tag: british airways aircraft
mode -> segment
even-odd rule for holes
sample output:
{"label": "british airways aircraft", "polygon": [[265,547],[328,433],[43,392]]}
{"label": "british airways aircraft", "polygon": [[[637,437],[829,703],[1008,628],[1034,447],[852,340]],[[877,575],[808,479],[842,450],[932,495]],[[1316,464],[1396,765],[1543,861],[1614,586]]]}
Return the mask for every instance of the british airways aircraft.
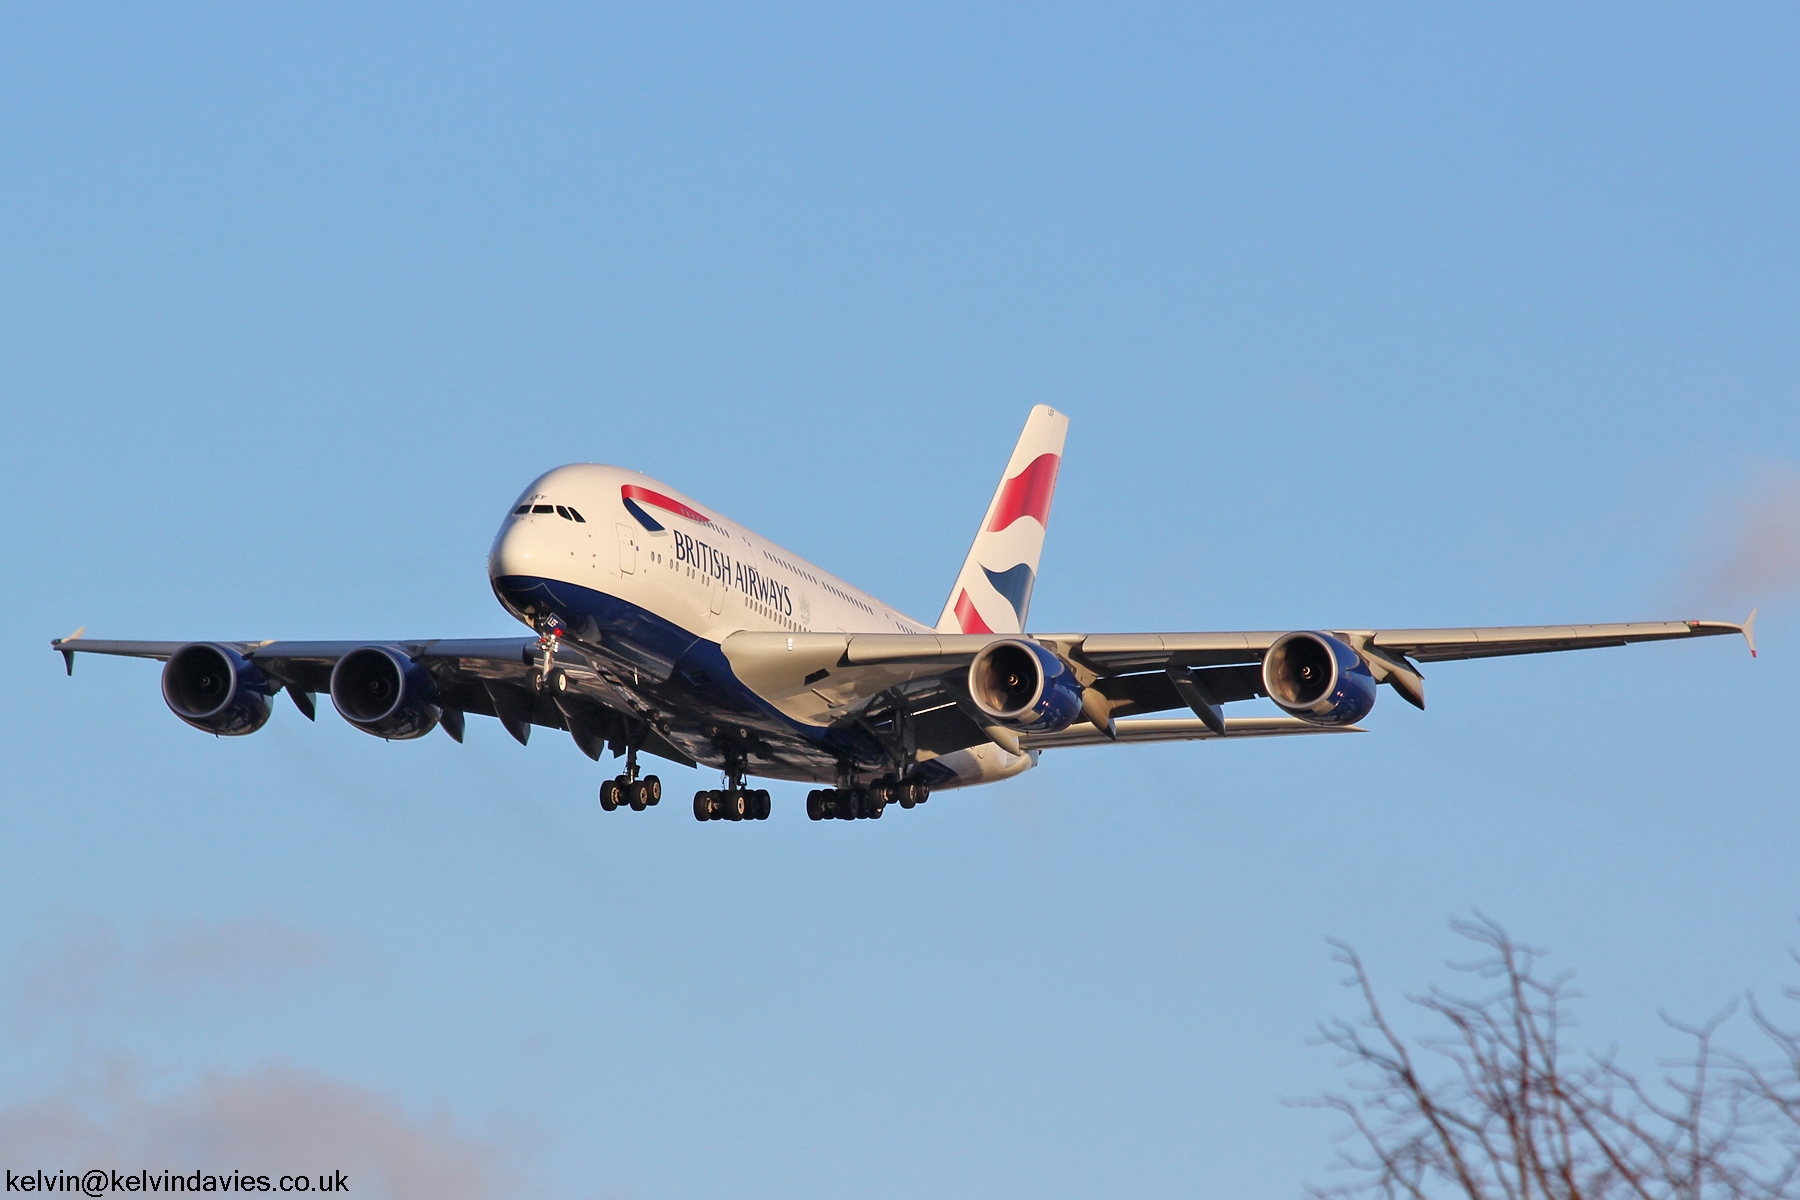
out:
{"label": "british airways aircraft", "polygon": [[[164,701],[187,724],[219,736],[249,735],[268,721],[275,693],[284,690],[309,720],[321,691],[355,728],[390,741],[421,738],[437,727],[462,742],[467,713],[494,717],[522,744],[535,726],[565,730],[588,757],[625,756],[624,772],[600,785],[601,808],[644,810],[661,800],[660,779],[639,774],[639,752],[724,772],[726,787],[694,794],[696,819],[767,819],[770,793],[746,787],[749,776],[818,783],[805,802],[810,819],[879,818],[891,802],[910,810],[935,791],[997,781],[1035,767],[1043,750],[1078,746],[1356,731],[1384,682],[1415,707],[1425,706],[1420,663],[1740,633],[1754,651],[1753,622],[1684,621],[1577,626],[1329,631],[1026,634],[1026,622],[1069,419],[1041,405],[1033,409],[935,626],[926,626],[659,481],[617,466],[563,465],[532,482],[506,516],[489,553],[489,580],[499,603],[536,635],[505,640],[106,642],[77,635],[53,642],[71,673],[77,652],[161,659]],[[1287,716],[1226,718],[1224,705],[1266,696]]]}

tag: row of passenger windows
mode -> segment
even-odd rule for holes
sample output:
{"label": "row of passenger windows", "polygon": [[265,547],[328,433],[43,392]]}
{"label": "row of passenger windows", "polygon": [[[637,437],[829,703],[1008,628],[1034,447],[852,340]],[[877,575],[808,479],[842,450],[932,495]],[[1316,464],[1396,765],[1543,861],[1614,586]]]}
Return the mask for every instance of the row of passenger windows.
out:
{"label": "row of passenger windows", "polygon": [[546,515],[553,514],[580,523],[585,523],[585,519],[575,508],[562,505],[536,504],[525,504],[515,508],[514,515],[522,515],[531,514]]}
{"label": "row of passenger windows", "polygon": [[838,588],[817,578],[811,573],[763,548],[762,553],[766,559],[781,566],[850,604],[871,615],[875,615],[873,610],[866,604]]}
{"label": "row of passenger windows", "polygon": [[868,605],[839,589],[827,583],[819,584],[828,592],[867,613],[874,615],[872,610]]}

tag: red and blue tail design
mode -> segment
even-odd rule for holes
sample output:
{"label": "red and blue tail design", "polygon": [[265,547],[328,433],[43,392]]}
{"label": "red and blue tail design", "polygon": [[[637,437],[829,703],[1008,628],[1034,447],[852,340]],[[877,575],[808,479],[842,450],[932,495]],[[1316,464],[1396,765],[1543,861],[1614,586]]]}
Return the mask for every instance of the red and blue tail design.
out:
{"label": "red and blue tail design", "polygon": [[1023,633],[1068,426],[1068,417],[1046,406],[1034,406],[935,629],[942,633]]}

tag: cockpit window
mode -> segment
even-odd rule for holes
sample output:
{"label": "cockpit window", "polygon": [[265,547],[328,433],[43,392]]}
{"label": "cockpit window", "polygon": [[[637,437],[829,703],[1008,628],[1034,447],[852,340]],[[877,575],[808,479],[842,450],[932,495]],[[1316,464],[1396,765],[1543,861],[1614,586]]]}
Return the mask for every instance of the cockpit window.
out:
{"label": "cockpit window", "polygon": [[584,517],[575,509],[566,505],[534,504],[529,503],[518,506],[514,511],[514,515],[558,515],[564,519],[586,524]]}

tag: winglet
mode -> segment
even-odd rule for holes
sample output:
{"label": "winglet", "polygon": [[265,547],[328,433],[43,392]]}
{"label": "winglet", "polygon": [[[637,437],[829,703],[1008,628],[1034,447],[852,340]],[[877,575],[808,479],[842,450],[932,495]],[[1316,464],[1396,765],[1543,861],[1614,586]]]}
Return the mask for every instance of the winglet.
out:
{"label": "winglet", "polygon": [[1753,608],[1742,624],[1742,633],[1746,640],[1753,658],[1757,657],[1757,653],[1754,638],[1754,625],[1758,610]]}
{"label": "winglet", "polygon": [[79,628],[67,637],[62,639],[53,640],[53,647],[61,652],[65,660],[66,674],[71,677],[75,651],[63,648],[65,643],[80,639],[85,631],[85,626]]}

